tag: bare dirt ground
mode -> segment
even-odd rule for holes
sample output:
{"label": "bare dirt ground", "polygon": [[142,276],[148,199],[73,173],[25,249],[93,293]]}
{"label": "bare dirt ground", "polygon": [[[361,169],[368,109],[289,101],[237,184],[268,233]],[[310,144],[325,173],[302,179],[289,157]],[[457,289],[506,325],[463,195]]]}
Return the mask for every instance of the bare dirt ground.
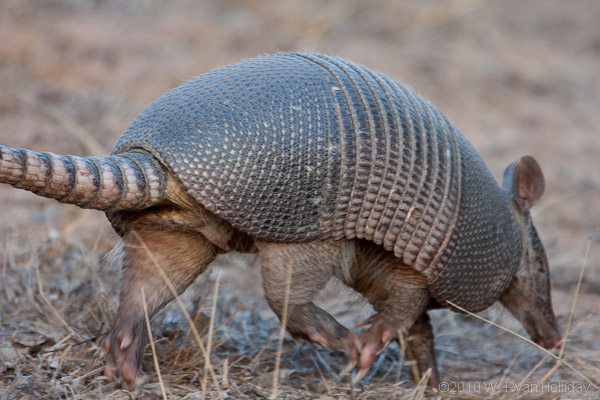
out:
{"label": "bare dirt ground", "polygon": [[[211,69],[252,56],[286,50],[307,50],[331,53],[357,61],[408,84],[441,108],[479,149],[498,178],[508,163],[526,153],[533,154],[544,168],[548,191],[533,215],[551,261],[555,309],[562,329],[567,326],[586,247],[590,248],[566,349],[560,362],[517,337],[474,318],[445,311],[433,312],[439,367],[447,388],[461,391],[442,396],[466,398],[598,398],[600,381],[600,38],[600,2],[550,0],[452,1],[203,1],[119,0],[101,1],[51,0],[37,1],[2,0],[0,12],[0,145],[67,154],[105,155],[136,114],[165,91]],[[135,396],[106,381],[101,372],[103,361],[99,349],[118,305],[118,271],[102,266],[102,257],[117,241],[102,213],[88,212],[3,186],[0,191],[0,398],[130,398]],[[211,343],[211,363],[207,365],[177,304],[154,318],[153,331],[164,388],[169,398],[263,398],[271,396],[280,325],[263,298],[258,262],[252,256],[227,256],[182,296],[206,344]],[[337,376],[347,356],[303,343],[297,344],[285,336],[277,398],[338,398],[379,399],[440,396],[410,382],[400,347],[391,345],[365,380],[355,386]],[[366,318],[371,311],[357,296],[335,285],[322,296],[322,304],[348,327]],[[161,389],[149,349],[143,364],[149,378],[137,396],[161,399]],[[524,329],[497,307],[481,314],[524,335]],[[215,316],[212,320],[214,289],[218,287]]]}

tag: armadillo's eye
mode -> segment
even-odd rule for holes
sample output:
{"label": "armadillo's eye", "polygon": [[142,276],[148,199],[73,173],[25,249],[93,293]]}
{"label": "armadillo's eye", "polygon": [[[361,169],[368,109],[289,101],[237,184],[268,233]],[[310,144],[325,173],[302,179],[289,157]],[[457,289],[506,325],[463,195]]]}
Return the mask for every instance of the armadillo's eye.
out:
{"label": "armadillo's eye", "polygon": [[537,271],[541,273],[545,273],[547,272],[547,268],[542,259],[536,258],[535,263],[535,267]]}

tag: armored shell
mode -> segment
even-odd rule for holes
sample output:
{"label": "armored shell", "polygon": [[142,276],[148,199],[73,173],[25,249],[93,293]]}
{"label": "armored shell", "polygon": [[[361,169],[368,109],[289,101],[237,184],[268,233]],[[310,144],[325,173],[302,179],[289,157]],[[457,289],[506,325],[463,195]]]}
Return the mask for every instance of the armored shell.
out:
{"label": "armored shell", "polygon": [[447,299],[471,310],[480,310],[494,303],[516,272],[520,242],[506,199],[481,157],[454,125],[433,106],[407,88],[388,78],[356,64],[338,58],[316,54],[284,53],[247,60],[209,72],[169,92],[148,106],[134,121],[116,145],[113,155],[141,148],[151,153],[174,174],[192,198],[236,228],[254,237],[269,241],[296,242],[327,238],[364,238],[384,247],[405,263],[428,276],[433,296],[442,303]]}

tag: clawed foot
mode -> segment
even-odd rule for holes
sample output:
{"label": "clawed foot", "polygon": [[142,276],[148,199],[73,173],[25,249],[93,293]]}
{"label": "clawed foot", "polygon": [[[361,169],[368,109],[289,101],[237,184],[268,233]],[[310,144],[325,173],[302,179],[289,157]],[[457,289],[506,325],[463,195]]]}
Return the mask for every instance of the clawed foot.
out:
{"label": "clawed foot", "polygon": [[106,355],[106,362],[104,373],[109,379],[115,381],[121,379],[122,388],[129,390],[134,390],[141,385],[142,381],[141,364],[141,360],[146,342],[146,335],[144,331],[145,327],[143,321],[131,322],[131,320],[125,322],[123,318],[117,318],[113,327],[103,344],[103,349]]}
{"label": "clawed foot", "polygon": [[393,340],[397,339],[400,331],[400,325],[395,321],[383,317],[379,314],[376,314],[357,326],[363,326],[368,324],[372,324],[370,328],[360,336],[360,343],[361,349],[358,354],[352,354],[351,362],[341,371],[340,376],[345,376],[351,373],[359,362],[360,368],[352,380],[355,383],[359,382],[368,372],[377,359],[379,355],[389,344]]}
{"label": "clawed foot", "polygon": [[358,337],[354,333],[347,331],[345,336],[341,337],[328,337],[319,332],[313,332],[308,335],[308,340],[311,342],[336,351],[343,351],[349,354],[353,359],[359,356],[362,347]]}
{"label": "clawed foot", "polygon": [[311,303],[305,303],[307,304],[295,305],[289,316],[286,327],[287,331],[296,339],[304,339],[335,351],[343,351],[350,354],[351,358],[357,358],[361,350],[361,344],[357,336],[346,328],[333,318],[330,314]]}

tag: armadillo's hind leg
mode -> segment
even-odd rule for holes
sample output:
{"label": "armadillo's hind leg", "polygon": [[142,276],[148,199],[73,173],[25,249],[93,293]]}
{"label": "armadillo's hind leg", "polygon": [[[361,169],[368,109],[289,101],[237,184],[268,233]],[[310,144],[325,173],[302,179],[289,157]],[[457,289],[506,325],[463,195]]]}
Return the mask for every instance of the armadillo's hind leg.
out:
{"label": "armadillo's hind leg", "polygon": [[105,341],[103,347],[107,357],[105,369],[105,374],[111,379],[121,379],[123,388],[134,389],[140,384],[141,374],[140,366],[147,338],[142,292],[144,291],[149,317],[175,297],[166,282],[167,278],[177,293],[182,293],[206,267],[214,259],[216,252],[213,245],[201,235],[196,233],[170,230],[147,229],[127,231],[124,235],[124,273],[121,285],[119,309],[111,331]]}
{"label": "armadillo's hind leg", "polygon": [[411,376],[415,382],[419,382],[424,375],[430,370],[428,383],[430,387],[439,388],[439,379],[437,371],[435,351],[434,348],[434,336],[428,315],[425,311],[417,320],[410,330],[407,341],[406,355],[411,360],[416,362],[416,367],[411,369]]}
{"label": "armadillo's hind leg", "polygon": [[264,289],[268,304],[283,323],[283,319],[286,297],[288,302],[286,328],[293,337],[308,340],[334,350],[346,351],[354,357],[358,355],[359,345],[358,338],[338,322],[328,313],[314,304],[313,300],[333,275],[334,269],[342,263],[347,242],[323,241],[293,244],[260,242],[256,243],[261,258]]}

